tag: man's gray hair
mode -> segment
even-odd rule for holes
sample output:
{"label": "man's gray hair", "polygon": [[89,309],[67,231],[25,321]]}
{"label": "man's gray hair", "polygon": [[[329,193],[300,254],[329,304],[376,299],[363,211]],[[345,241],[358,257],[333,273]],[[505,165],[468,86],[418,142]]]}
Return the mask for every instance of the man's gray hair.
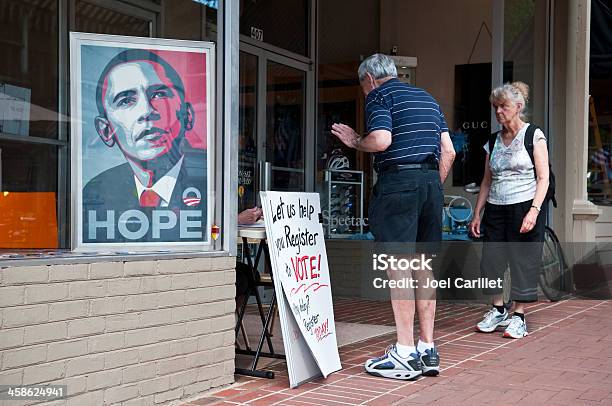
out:
{"label": "man's gray hair", "polygon": [[360,81],[363,81],[366,77],[366,72],[372,75],[374,79],[379,79],[387,77],[397,77],[397,70],[393,60],[389,56],[382,54],[373,54],[362,61],[358,69],[358,76]]}

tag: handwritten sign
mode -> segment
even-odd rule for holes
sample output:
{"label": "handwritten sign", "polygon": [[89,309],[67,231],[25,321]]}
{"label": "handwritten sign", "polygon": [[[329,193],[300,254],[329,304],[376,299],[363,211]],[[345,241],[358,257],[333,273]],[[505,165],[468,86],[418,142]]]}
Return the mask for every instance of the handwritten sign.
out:
{"label": "handwritten sign", "polygon": [[[280,312],[282,312],[281,303],[286,303],[311,354],[321,373],[325,377],[341,368],[337,345],[329,272],[322,225],[319,221],[320,207],[319,195],[314,193],[302,193],[272,192],[268,191],[261,194],[267,236]],[[305,361],[292,356],[285,345],[288,368],[291,382],[291,369]],[[292,330],[287,324],[287,331],[283,330],[284,343]]]}

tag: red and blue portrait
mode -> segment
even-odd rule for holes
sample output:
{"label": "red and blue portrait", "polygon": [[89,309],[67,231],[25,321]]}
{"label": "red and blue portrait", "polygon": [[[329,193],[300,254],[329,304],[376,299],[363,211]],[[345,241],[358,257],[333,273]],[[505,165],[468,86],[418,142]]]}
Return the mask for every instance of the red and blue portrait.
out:
{"label": "red and blue portrait", "polygon": [[214,51],[211,43],[197,43],[170,45],[167,40],[135,39],[125,43],[125,37],[104,36],[74,33],[72,41],[73,58],[71,67],[78,70],[78,75],[73,74],[72,93],[73,119],[73,142],[78,174],[75,184],[79,195],[75,212],[80,226],[76,246],[140,246],[206,243],[210,216],[209,164],[212,160],[209,151],[212,114]]}

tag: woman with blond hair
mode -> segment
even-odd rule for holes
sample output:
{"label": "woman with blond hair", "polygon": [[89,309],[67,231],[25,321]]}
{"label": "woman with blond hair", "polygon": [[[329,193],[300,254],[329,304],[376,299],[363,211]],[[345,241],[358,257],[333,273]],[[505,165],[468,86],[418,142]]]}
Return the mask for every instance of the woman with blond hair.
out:
{"label": "woman with blond hair", "polygon": [[[528,334],[525,318],[525,304],[537,300],[537,285],[540,269],[546,217],[545,203],[549,182],[549,169],[546,139],[542,131],[534,125],[525,121],[524,111],[528,100],[529,87],[523,82],[506,83],[493,90],[489,99],[495,111],[497,121],[502,125],[502,130],[484,146],[486,153],[485,172],[470,228],[471,233],[477,237],[481,237],[481,221],[483,226],[484,240],[481,267],[482,276],[491,280],[503,279],[503,275],[509,263],[511,275],[511,298],[515,304],[513,317],[505,309],[502,296],[503,288],[498,286],[483,291],[492,296],[492,307],[475,328],[482,332],[493,332],[499,327],[506,327],[502,336],[512,338],[522,338]],[[480,214],[484,207],[482,221]]]}

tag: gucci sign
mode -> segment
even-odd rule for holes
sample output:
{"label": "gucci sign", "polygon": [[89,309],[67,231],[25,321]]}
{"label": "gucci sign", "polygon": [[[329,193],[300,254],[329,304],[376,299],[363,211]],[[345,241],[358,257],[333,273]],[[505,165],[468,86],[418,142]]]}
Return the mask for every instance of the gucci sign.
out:
{"label": "gucci sign", "polygon": [[489,125],[488,121],[484,120],[486,121],[468,121],[464,122],[461,126],[461,128],[465,130],[474,129],[486,129],[490,126]]}

